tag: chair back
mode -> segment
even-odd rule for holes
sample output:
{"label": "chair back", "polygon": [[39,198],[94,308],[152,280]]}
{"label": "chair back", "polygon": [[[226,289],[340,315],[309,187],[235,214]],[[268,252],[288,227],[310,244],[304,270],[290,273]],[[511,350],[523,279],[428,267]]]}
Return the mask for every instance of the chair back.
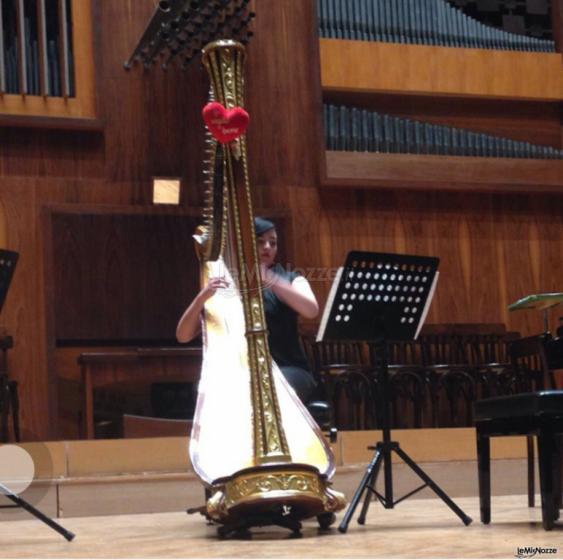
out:
{"label": "chair back", "polygon": [[305,333],[301,338],[303,348],[311,366],[314,375],[321,386],[325,396],[333,411],[333,419],[338,429],[368,429],[373,428],[375,423],[374,412],[374,392],[373,381],[370,374],[366,370],[366,357],[367,351],[365,346],[362,342],[339,341],[329,341],[317,342],[314,336]]}
{"label": "chair back", "polygon": [[467,347],[467,354],[472,365],[479,366],[488,366],[496,364],[508,364],[510,360],[508,346],[510,342],[520,337],[519,332],[506,332],[502,333],[475,333],[464,337],[464,343]]}
{"label": "chair back", "polygon": [[[390,341],[388,344],[388,350],[389,354],[388,359],[390,365],[413,366],[418,366],[422,365],[422,351],[420,341]],[[375,363],[377,345],[369,344],[370,363]]]}
{"label": "chair back", "polygon": [[466,354],[466,348],[463,346],[461,334],[455,330],[455,325],[445,324],[439,325],[426,325],[423,329],[419,338],[421,349],[423,364],[427,366],[439,365],[468,364],[468,358]]}
{"label": "chair back", "polygon": [[336,364],[341,365],[363,365],[365,362],[363,356],[362,344],[360,342],[340,341],[324,341],[315,343],[315,364],[321,368]]}
{"label": "chair back", "polygon": [[545,345],[547,335],[542,334],[518,339],[510,342],[509,347],[510,360],[513,367],[518,376],[517,383],[518,392],[533,391],[556,388],[555,378],[553,373],[549,368]]}

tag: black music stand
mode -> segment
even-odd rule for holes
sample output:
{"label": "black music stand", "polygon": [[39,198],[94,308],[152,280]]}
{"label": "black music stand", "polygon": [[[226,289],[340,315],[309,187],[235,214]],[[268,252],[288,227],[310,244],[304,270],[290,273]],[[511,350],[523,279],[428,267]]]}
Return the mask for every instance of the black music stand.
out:
{"label": "black music stand", "polygon": [[[392,509],[395,505],[426,487],[430,487],[460,518],[466,526],[472,521],[426,473],[400,448],[399,443],[391,440],[389,395],[388,350],[388,340],[415,340],[423,323],[430,304],[438,277],[439,258],[353,251],[348,254],[344,267],[340,268],[332,286],[318,332],[317,341],[329,339],[340,340],[369,341],[375,343],[378,362],[374,373],[378,376],[378,397],[381,413],[383,440],[371,447],[375,452],[339,526],[339,531],[344,534],[363,494],[367,492],[358,522],[364,524],[372,495],[376,497],[386,509]],[[393,494],[392,465],[391,452],[395,452],[422,480],[424,484],[395,501]],[[382,463],[384,467],[384,496],[376,490],[375,485]]]}
{"label": "black music stand", "polygon": [[[37,509],[18,495],[13,492],[6,486],[0,482],[0,494],[12,501],[14,505],[0,505],[0,509],[21,507],[59,533],[70,542],[75,536],[73,533],[67,530]],[[14,272],[18,257],[18,253],[0,248],[0,310],[2,309]]]}

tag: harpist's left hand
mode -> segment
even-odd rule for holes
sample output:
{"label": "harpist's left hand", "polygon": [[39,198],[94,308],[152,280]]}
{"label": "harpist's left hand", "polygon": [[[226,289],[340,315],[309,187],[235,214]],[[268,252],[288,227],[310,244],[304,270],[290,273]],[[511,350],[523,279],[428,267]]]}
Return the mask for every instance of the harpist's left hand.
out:
{"label": "harpist's left hand", "polygon": [[260,271],[262,286],[264,288],[271,288],[277,284],[278,284],[284,280],[272,271],[272,270],[262,263],[260,266]]}

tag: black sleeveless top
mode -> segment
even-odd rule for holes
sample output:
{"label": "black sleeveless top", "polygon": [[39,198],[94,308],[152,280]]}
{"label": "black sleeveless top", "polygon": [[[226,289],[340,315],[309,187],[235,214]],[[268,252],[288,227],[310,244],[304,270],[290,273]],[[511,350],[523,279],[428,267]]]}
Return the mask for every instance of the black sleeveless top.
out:
{"label": "black sleeveless top", "polygon": [[[263,292],[264,311],[269,334],[268,339],[271,355],[278,366],[297,366],[306,370],[310,369],[299,341],[298,330],[298,314],[277,297],[271,289],[265,288]],[[288,272],[278,263],[269,270],[291,283],[299,274],[295,272]]]}

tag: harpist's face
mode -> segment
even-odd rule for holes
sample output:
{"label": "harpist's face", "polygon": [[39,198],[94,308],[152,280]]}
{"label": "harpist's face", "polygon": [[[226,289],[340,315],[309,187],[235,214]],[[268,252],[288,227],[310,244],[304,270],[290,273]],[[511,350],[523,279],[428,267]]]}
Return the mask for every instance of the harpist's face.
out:
{"label": "harpist's face", "polygon": [[257,237],[257,250],[260,263],[269,267],[273,265],[274,263],[277,252],[277,234],[275,229],[271,229]]}

